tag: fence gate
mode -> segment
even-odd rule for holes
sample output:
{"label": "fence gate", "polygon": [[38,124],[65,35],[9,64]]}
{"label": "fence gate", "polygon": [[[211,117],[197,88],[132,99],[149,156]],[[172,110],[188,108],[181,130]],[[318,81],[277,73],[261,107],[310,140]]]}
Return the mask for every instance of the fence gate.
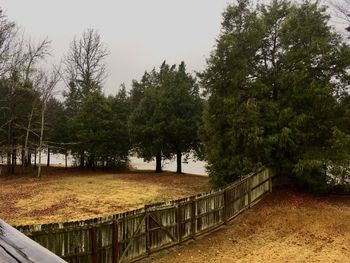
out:
{"label": "fence gate", "polygon": [[121,244],[121,249],[118,263],[130,261],[132,259],[141,258],[150,254],[151,253],[176,244],[179,243],[179,239],[177,219],[177,209],[173,206],[152,209],[152,207],[146,208],[142,217],[136,218],[133,217],[126,220],[124,224],[119,224],[119,226],[124,228],[118,231]]}
{"label": "fence gate", "polygon": [[148,254],[146,247],[147,239],[147,223],[148,217],[147,213],[143,213],[141,216],[135,217],[125,218],[121,224],[119,224],[118,235],[118,250],[117,254],[121,256],[116,256],[117,260],[114,260],[119,263],[123,262],[127,262],[133,259],[142,258]]}
{"label": "fence gate", "polygon": [[161,209],[158,208],[153,210],[150,207],[147,212],[147,236],[147,249],[149,253],[154,252],[163,248],[171,246],[177,244],[179,241],[178,227],[177,216],[177,209],[173,205],[168,207],[164,207]]}
{"label": "fence gate", "polygon": [[19,228],[36,241],[70,263],[123,263],[136,261],[146,257],[152,253],[175,245],[210,231],[227,222],[250,207],[263,198],[265,194],[272,191],[272,178],[275,174],[267,168],[243,177],[243,178],[223,188],[181,199],[151,205],[131,211],[107,217],[75,222],[69,222],[62,224],[57,224],[25,226]]}

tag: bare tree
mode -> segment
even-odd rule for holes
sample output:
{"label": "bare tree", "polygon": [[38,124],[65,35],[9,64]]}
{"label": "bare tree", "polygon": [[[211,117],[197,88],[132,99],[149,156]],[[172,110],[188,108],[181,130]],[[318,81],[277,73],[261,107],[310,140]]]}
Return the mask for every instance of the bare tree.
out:
{"label": "bare tree", "polygon": [[5,141],[7,142],[6,148],[7,161],[8,173],[12,172],[10,167],[12,150],[12,137],[13,117],[11,105],[11,98],[14,94],[13,90],[15,86],[14,82],[10,80],[9,76],[14,75],[10,73],[12,67],[11,63],[14,57],[12,53],[13,52],[15,44],[17,29],[17,27],[15,23],[8,20],[3,10],[0,7],[0,74],[1,80],[5,76],[9,78],[5,85],[9,88],[4,89],[6,96],[2,95],[0,98],[0,102],[2,105],[0,108],[0,112],[5,116],[4,123],[0,123],[0,127],[2,132],[6,137]]}
{"label": "bare tree", "polygon": [[[35,76],[31,79],[31,75],[35,72],[35,65],[42,60],[47,56],[50,55],[50,46],[51,42],[45,38],[36,45],[31,42],[28,43],[28,47],[26,55],[26,61],[24,69],[24,78],[26,83],[32,82],[31,83],[34,89],[36,88],[37,84],[41,82],[42,74]],[[26,129],[26,133],[24,145],[24,154],[23,152],[24,161],[21,165],[28,165],[30,158],[28,148],[29,135],[30,133],[32,122],[34,111],[38,103],[38,98],[35,98],[32,104],[31,110],[28,116],[28,121]]]}
{"label": "bare tree", "polygon": [[9,62],[11,58],[11,51],[13,50],[13,46],[14,44],[17,31],[17,27],[15,23],[13,22],[8,21],[7,17],[4,13],[4,12],[0,7],[0,76],[7,74],[10,67],[9,66]]}
{"label": "bare tree", "polygon": [[6,67],[2,69],[1,80],[7,90],[3,99],[5,107],[6,113],[5,123],[7,127],[7,160],[8,174],[12,173],[13,175],[15,172],[16,158],[17,148],[16,150],[15,126],[19,123],[16,123],[17,117],[15,110],[17,106],[16,100],[18,97],[18,90],[21,85],[21,67],[23,64],[24,59],[23,52],[23,38],[14,38],[11,43],[8,52],[9,57],[7,58],[6,62],[1,65]]}
{"label": "bare tree", "polygon": [[73,86],[79,94],[80,98],[92,91],[100,90],[103,82],[107,76],[106,67],[104,61],[109,52],[105,44],[102,43],[100,34],[96,31],[92,29],[85,31],[80,39],[74,38],[70,46],[70,48],[64,60],[66,81],[72,89]]}
{"label": "bare tree", "polygon": [[40,133],[38,151],[38,170],[37,177],[41,177],[41,158],[43,147],[43,142],[45,123],[45,114],[47,107],[47,103],[53,94],[53,92],[57,84],[60,80],[60,69],[55,68],[54,66],[50,73],[42,73],[40,89],[41,97],[41,110]]}
{"label": "bare tree", "polygon": [[[0,125],[3,142],[6,134],[6,149],[8,169],[8,173],[14,173],[17,151],[19,143],[23,143],[22,150],[22,163],[28,162],[29,157],[28,152],[29,134],[34,133],[31,128],[34,111],[40,102],[40,98],[35,94],[36,84],[41,82],[40,77],[36,75],[37,67],[49,53],[50,41],[45,39],[37,43],[25,40],[24,32],[20,33],[19,27],[14,23],[9,21],[0,7],[0,79],[2,86],[2,93],[0,96],[0,110],[2,123]],[[26,94],[31,96],[27,98]]]}

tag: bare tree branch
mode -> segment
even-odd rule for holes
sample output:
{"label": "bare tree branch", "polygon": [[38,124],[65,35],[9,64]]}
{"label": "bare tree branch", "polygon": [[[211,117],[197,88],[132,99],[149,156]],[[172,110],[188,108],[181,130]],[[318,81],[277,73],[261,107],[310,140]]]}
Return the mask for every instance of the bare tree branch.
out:
{"label": "bare tree branch", "polygon": [[27,44],[26,65],[24,69],[25,75],[25,80],[28,81],[29,79],[30,74],[33,69],[34,65],[39,61],[45,59],[46,56],[50,55],[50,47],[51,43],[52,42],[47,39],[45,39],[41,41],[36,45],[31,42],[30,40],[28,44]]}
{"label": "bare tree branch", "polygon": [[37,176],[41,178],[41,155],[43,148],[43,139],[44,133],[45,119],[45,115],[47,104],[47,103],[52,95],[53,91],[60,80],[60,68],[53,66],[53,68],[50,73],[46,73],[42,72],[43,76],[42,75],[42,80],[40,88],[42,101],[41,114],[41,128],[40,133],[38,150],[39,154],[39,161],[38,172]]}
{"label": "bare tree branch", "polygon": [[99,33],[92,29],[88,29],[79,40],[76,37],[72,42],[69,50],[64,60],[66,80],[67,83],[73,82],[77,85],[80,86],[83,92],[88,92],[92,90],[100,89],[104,81],[107,76],[106,65],[104,64],[104,60],[109,53],[108,49],[102,41]]}

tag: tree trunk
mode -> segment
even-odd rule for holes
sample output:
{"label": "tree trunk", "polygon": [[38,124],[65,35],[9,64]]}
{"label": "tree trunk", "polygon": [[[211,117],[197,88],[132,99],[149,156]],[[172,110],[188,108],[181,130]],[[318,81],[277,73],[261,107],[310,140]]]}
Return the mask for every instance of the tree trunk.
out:
{"label": "tree trunk", "polygon": [[182,155],[181,151],[178,150],[176,153],[177,157],[177,169],[176,173],[182,173],[182,162],[181,157],[182,159]]}
{"label": "tree trunk", "polygon": [[160,153],[156,155],[156,173],[160,173],[162,172],[161,161],[162,157],[161,159],[161,155]]}
{"label": "tree trunk", "polygon": [[28,149],[29,133],[31,126],[31,124],[33,116],[35,104],[32,105],[31,113],[30,113],[27,127],[25,141],[24,149],[25,153],[25,159],[23,164],[24,166],[28,166],[30,164],[31,160],[30,159],[29,160],[30,156]]}
{"label": "tree trunk", "polygon": [[67,169],[67,156],[68,154],[67,149],[65,149],[65,169]]}
{"label": "tree trunk", "polygon": [[8,149],[6,153],[7,157],[7,165],[6,163],[7,167],[7,175],[10,175],[11,173],[11,151]]}
{"label": "tree trunk", "polygon": [[95,169],[95,158],[93,155],[89,157],[88,160],[88,167],[94,169]]}
{"label": "tree trunk", "polygon": [[37,167],[37,148],[35,148],[34,157],[34,169],[38,168]]}
{"label": "tree trunk", "polygon": [[31,159],[32,153],[29,149],[25,162],[25,166],[31,166]]}
{"label": "tree trunk", "polygon": [[42,151],[39,147],[38,156],[38,168],[37,177],[40,178],[41,176],[41,155]]}
{"label": "tree trunk", "polygon": [[13,144],[11,134],[12,136],[12,120],[10,119],[8,126],[7,146],[7,175],[10,175],[11,173],[11,164],[12,148]]}
{"label": "tree trunk", "polygon": [[21,157],[21,161],[22,167],[24,167],[25,161],[25,152],[23,147],[22,146]]}
{"label": "tree trunk", "polygon": [[41,128],[40,133],[39,148],[38,146],[39,152],[38,170],[37,177],[40,178],[41,176],[41,157],[43,145],[43,136],[44,132],[45,116],[46,105],[46,101],[44,101],[44,103],[42,107],[41,114]]}
{"label": "tree trunk", "polygon": [[13,148],[12,155],[12,163],[11,168],[12,166],[11,171],[12,172],[10,173],[15,174],[16,159],[16,153],[17,155],[16,150],[17,149]]}
{"label": "tree trunk", "polygon": [[84,155],[84,151],[85,150],[81,151],[80,156],[80,167],[83,168],[84,166],[84,158],[85,160]]}
{"label": "tree trunk", "polygon": [[48,147],[47,150],[47,167],[51,166],[50,165],[50,147]]}

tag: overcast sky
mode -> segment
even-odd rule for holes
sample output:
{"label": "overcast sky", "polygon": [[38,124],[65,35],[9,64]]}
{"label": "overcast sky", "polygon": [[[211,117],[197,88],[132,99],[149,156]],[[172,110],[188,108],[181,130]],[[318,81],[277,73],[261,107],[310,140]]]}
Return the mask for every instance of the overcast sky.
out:
{"label": "overcast sky", "polygon": [[87,0],[0,0],[0,5],[6,12],[10,20],[17,22],[33,40],[39,40],[47,37],[52,41],[53,57],[59,61],[67,51],[70,43],[75,36],[79,37],[88,28],[93,28],[98,30],[111,53],[106,61],[109,69],[109,76],[105,83],[104,91],[108,94],[115,94],[121,83],[125,83],[129,90],[132,79],[140,79],[145,70],[150,70],[154,67],[159,67],[164,59],[171,64],[177,64],[184,60],[191,72],[203,70],[207,59],[215,43],[215,39],[220,31],[221,15],[227,5],[233,1],[225,0],[101,0],[97,1]]}
{"label": "overcast sky", "polygon": [[105,83],[105,93],[114,95],[122,82],[130,89],[132,79],[140,79],[144,71],[160,66],[163,60],[173,64],[184,60],[190,72],[202,70],[205,66],[205,61],[213,47],[220,30],[221,15],[227,5],[232,1],[222,0],[91,0],[62,0],[58,1],[48,0],[0,0],[0,5],[5,11],[10,20],[17,22],[33,40],[39,40],[47,37],[52,41],[53,57],[59,60],[67,50],[74,36],[79,36],[88,28],[93,28],[98,30],[111,53],[106,61],[109,69],[109,76]]}

